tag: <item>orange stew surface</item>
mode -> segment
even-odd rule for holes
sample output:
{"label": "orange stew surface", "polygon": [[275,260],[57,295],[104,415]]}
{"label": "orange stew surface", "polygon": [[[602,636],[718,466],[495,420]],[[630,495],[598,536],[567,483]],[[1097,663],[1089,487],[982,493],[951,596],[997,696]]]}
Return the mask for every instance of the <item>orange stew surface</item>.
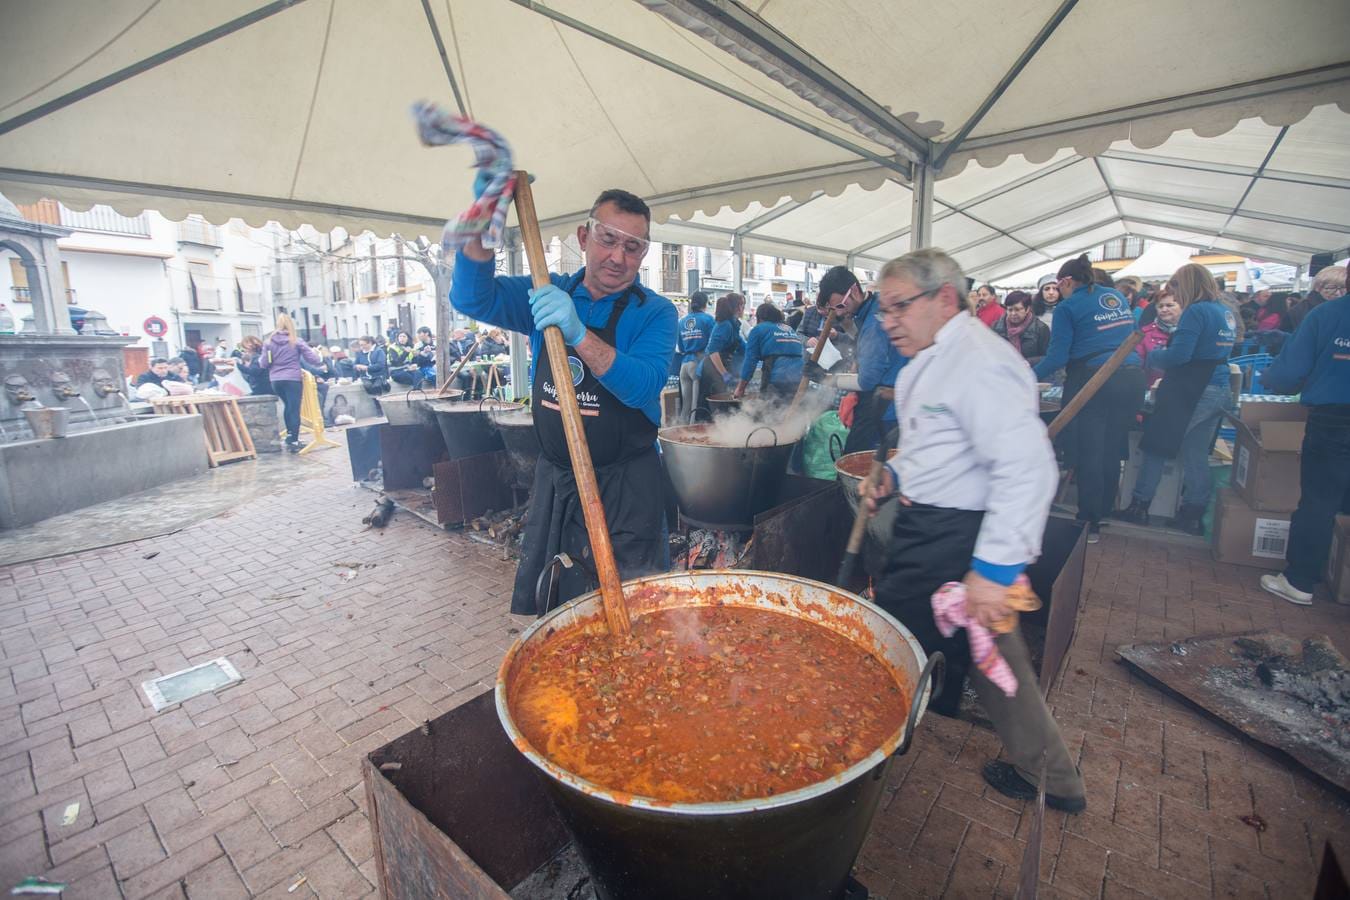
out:
{"label": "orange stew surface", "polygon": [[728,607],[689,607],[652,612],[634,620],[627,640],[574,629],[553,634],[513,672],[508,694],[513,719],[533,747],[564,769],[607,788],[672,802],[706,802],[768,797],[814,784],[859,762],[899,728],[907,712],[907,697],[888,668],[862,647],[827,628],[769,610]]}

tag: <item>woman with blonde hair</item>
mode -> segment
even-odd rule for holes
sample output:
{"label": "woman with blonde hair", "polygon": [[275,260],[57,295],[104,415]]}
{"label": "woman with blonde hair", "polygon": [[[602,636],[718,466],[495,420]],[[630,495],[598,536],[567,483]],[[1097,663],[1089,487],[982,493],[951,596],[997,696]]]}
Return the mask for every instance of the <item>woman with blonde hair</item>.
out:
{"label": "woman with blonde hair", "polygon": [[1122,520],[1147,525],[1149,509],[1158,486],[1165,461],[1180,455],[1183,474],[1182,504],[1172,525],[1193,534],[1203,534],[1202,520],[1212,491],[1207,457],[1222,415],[1234,407],[1227,364],[1236,338],[1237,319],[1223,302],[1217,283],[1206,267],[1192,263],[1178,269],[1166,287],[1183,311],[1167,345],[1147,352],[1148,367],[1164,371],[1156,396],[1154,411],[1147,421],[1140,447],[1145,452],[1130,505],[1117,514]]}
{"label": "woman with blonde hair", "polygon": [[300,411],[302,386],[302,360],[314,366],[320,365],[322,359],[303,341],[298,338],[294,321],[288,314],[282,313],[277,317],[275,330],[261,348],[258,364],[267,371],[273,391],[283,401],[283,419],[286,430],[286,449],[290,452],[299,452]]}

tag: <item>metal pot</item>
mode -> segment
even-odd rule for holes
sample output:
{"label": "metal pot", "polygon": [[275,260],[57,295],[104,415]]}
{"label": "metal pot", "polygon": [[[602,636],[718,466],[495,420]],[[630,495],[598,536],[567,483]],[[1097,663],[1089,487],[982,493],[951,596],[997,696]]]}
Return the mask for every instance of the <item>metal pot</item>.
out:
{"label": "metal pot", "polygon": [[753,527],[754,517],[775,504],[797,440],[782,443],[770,426],[761,426],[747,436],[746,445],[770,435],[774,443],[766,446],[725,446],[709,443],[710,425],[701,424],[660,429],[658,436],[666,466],[681,514],[685,520],[699,527],[727,530],[747,530]]}
{"label": "metal pot", "polygon": [[61,407],[39,407],[35,408],[24,408],[23,413],[36,439],[62,438],[66,437],[69,421],[69,409]]}
{"label": "metal pot", "polygon": [[910,632],[873,604],[822,583],[769,572],[694,571],[637,578],[624,584],[626,602],[633,617],[661,608],[719,604],[767,608],[828,627],[859,644],[887,663],[911,697],[908,720],[862,761],[825,781],[778,796],[730,802],[676,803],[654,800],[610,790],[565,771],[535,751],[515,725],[508,704],[508,686],[517,671],[523,671],[533,648],[554,631],[604,620],[598,591],[581,597],[538,620],[511,646],[499,669],[495,695],[499,719],[514,745],[540,770],[602,898],[721,898],[725,897],[840,898],[880,798],[891,758],[905,753],[936,684],[941,685],[941,653],[929,660]]}
{"label": "metal pot", "polygon": [[532,488],[537,460],[541,452],[541,446],[535,429],[531,410],[524,407],[514,407],[510,411],[492,414],[492,420],[500,432],[508,458],[514,487],[528,492]]}
{"label": "metal pot", "polygon": [[511,408],[512,404],[487,399],[475,402],[440,399],[432,399],[425,402],[433,413],[446,445],[449,460],[502,450],[504,446],[501,434],[491,421],[489,410]]}
{"label": "metal pot", "polygon": [[[852,511],[856,516],[859,503],[859,493],[862,483],[870,469],[874,455],[874,451],[861,451],[844,455],[835,461],[836,476]],[[864,549],[880,549],[888,542],[892,533],[897,507],[893,496],[882,502],[876,515],[868,520],[866,538],[873,546]],[[888,452],[887,460],[893,459],[897,452],[894,448]]]}
{"label": "metal pot", "polygon": [[713,419],[720,416],[734,414],[740,411],[743,401],[734,397],[729,393],[719,393],[710,395],[707,399],[709,408]]}
{"label": "metal pot", "polygon": [[[398,426],[435,424],[435,416],[428,404],[432,398],[423,389],[415,388],[401,394],[387,394],[376,399],[390,426]],[[465,393],[461,390],[449,390],[438,398],[453,401],[462,398]]]}

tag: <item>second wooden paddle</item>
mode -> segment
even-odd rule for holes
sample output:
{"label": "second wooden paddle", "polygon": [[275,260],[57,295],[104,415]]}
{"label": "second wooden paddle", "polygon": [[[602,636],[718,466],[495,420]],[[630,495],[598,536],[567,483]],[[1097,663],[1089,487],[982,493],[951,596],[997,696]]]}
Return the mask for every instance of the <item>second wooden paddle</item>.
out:
{"label": "second wooden paddle", "polygon": [[[834,310],[830,310],[824,322],[815,347],[810,358],[811,363],[817,364],[827,341],[830,336],[836,314]],[[799,384],[785,415],[784,419],[789,420],[807,390],[809,382],[809,373],[803,371]]]}
{"label": "second wooden paddle", "polygon": [[[630,621],[624,600],[605,515],[575,393],[570,389],[573,383],[565,341],[559,328],[551,327],[544,330],[544,339],[554,384],[558,387],[557,399],[598,576],[605,618],[611,634],[622,637],[630,632]],[[548,268],[527,172],[518,170],[514,201],[534,287],[539,288],[549,285]]]}
{"label": "second wooden paddle", "polygon": [[1122,364],[1142,338],[1142,331],[1134,330],[1119,346],[1112,355],[1091,377],[1048,426],[1049,437],[1053,440],[1085,406]]}

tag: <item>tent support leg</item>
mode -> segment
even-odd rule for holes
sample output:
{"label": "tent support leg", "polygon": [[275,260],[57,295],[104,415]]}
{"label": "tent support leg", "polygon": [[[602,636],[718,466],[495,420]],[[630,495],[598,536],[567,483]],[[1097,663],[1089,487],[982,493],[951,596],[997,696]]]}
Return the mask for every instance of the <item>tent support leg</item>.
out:
{"label": "tent support leg", "polygon": [[911,251],[930,246],[932,241],[934,198],[933,190],[937,169],[929,164],[920,165],[916,164],[914,168],[914,176],[911,183],[911,189],[913,194],[911,224]]}
{"label": "tent support leg", "polygon": [[[511,331],[508,340],[511,377],[511,397],[519,401],[525,394],[526,378],[528,367],[525,335]],[[524,257],[518,229],[512,229],[510,238],[507,244],[507,262],[508,274],[515,276],[524,275],[523,259]]]}
{"label": "tent support leg", "polygon": [[744,262],[743,237],[739,234],[735,234],[732,241],[733,283],[734,291],[743,296]]}

